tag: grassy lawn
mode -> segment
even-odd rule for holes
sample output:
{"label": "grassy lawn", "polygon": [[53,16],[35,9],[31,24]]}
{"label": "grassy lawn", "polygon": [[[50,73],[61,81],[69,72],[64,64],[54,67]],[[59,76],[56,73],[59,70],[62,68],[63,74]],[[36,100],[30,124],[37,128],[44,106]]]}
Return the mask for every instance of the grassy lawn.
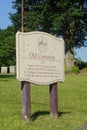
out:
{"label": "grassy lawn", "polygon": [[21,91],[20,82],[16,80],[14,76],[0,76],[0,130],[73,130],[87,123],[87,75],[77,75],[69,76],[69,75],[65,77],[65,79],[64,83],[58,83],[58,101],[59,115],[58,119],[53,120],[53,119],[50,118],[49,101],[49,86],[39,86],[31,84],[31,111],[32,117],[31,121],[27,122],[26,123],[22,122],[21,113]]}

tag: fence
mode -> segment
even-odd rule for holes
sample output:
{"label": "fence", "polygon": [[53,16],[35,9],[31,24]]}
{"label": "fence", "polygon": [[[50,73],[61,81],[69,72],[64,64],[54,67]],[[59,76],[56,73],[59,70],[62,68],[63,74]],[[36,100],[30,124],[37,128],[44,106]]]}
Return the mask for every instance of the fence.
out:
{"label": "fence", "polygon": [[0,67],[0,74],[14,74],[15,76],[16,72],[16,66],[14,65],[15,66],[4,67]]}

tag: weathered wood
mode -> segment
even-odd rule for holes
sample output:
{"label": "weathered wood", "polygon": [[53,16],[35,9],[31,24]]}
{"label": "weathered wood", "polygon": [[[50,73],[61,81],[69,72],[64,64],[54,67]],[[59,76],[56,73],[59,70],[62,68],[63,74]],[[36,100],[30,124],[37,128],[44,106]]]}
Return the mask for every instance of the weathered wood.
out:
{"label": "weathered wood", "polygon": [[23,81],[21,82],[22,96],[22,117],[23,121],[30,120],[31,116],[31,105],[30,92],[30,83]]}
{"label": "weathered wood", "polygon": [[57,83],[53,83],[55,84],[52,84],[49,86],[50,90],[49,88],[50,92],[50,116],[53,118],[58,117],[58,103],[57,90]]}
{"label": "weathered wood", "polygon": [[[22,94],[22,119],[25,121],[30,119],[31,117],[31,106],[30,93],[30,83],[28,82],[23,81],[21,82]],[[24,0],[21,0],[21,6],[22,4],[21,9],[22,14],[21,17],[21,31],[24,32]]]}

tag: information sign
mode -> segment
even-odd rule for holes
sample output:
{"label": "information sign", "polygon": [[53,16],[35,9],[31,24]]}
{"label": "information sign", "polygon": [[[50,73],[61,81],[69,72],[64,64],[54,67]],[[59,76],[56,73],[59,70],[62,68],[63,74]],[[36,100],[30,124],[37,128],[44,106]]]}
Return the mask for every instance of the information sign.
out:
{"label": "information sign", "polygon": [[16,49],[17,67],[17,79],[21,81],[26,81],[31,82],[37,84],[45,85],[54,83],[58,81],[64,81],[64,40],[61,38],[57,38],[47,33],[36,31],[32,32],[26,33],[21,32],[17,32],[16,37]]}

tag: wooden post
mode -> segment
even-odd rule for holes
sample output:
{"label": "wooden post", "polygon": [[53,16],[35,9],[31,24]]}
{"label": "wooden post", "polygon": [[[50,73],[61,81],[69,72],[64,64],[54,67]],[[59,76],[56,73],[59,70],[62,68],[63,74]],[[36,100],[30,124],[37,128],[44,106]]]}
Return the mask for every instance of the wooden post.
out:
{"label": "wooden post", "polygon": [[50,116],[53,118],[58,117],[58,104],[57,91],[57,83],[54,83],[49,86],[50,87],[49,92],[50,90]]}
{"label": "wooden post", "polygon": [[[26,120],[30,119],[31,115],[31,106],[30,93],[30,83],[28,82],[23,81],[21,82],[22,96],[22,117],[23,121],[27,121]],[[21,7],[22,14],[21,17],[21,23],[22,21],[21,26],[21,31],[24,32],[24,0],[22,0],[21,3],[22,6]]]}
{"label": "wooden post", "polygon": [[31,104],[30,101],[31,101],[30,98],[30,83],[28,82],[23,81],[21,82],[22,96],[22,117],[23,121],[29,120],[31,117],[31,110],[30,107],[31,109],[30,104]]}

